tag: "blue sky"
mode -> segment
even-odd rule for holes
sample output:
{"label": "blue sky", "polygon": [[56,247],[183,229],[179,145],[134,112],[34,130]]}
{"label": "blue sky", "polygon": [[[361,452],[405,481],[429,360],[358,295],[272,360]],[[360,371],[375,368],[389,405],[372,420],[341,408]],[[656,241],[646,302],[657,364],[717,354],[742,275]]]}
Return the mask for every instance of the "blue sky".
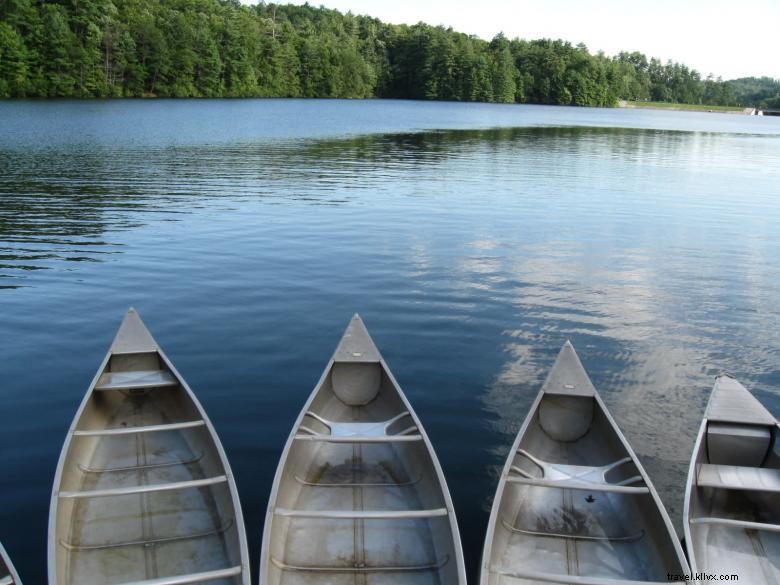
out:
{"label": "blue sky", "polygon": [[[710,73],[727,79],[750,75],[780,78],[780,30],[780,0],[759,0],[743,3],[719,0],[653,0],[647,3],[618,0],[340,0],[312,0],[310,4],[374,16],[386,22],[411,24],[421,21],[436,25],[440,24],[488,39],[502,30],[506,36],[530,39],[546,37],[565,39],[573,43],[584,42],[592,52],[602,50],[611,56],[622,50],[638,50],[650,56],[679,61],[697,69],[705,76]],[[279,0],[300,4],[305,0]]]}

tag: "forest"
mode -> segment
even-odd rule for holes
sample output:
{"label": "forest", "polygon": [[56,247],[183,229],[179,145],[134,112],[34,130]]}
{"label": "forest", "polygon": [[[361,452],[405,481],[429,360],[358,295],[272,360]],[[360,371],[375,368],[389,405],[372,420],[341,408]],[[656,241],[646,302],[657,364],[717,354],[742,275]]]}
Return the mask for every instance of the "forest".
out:
{"label": "forest", "polygon": [[511,40],[500,34],[488,41],[439,26],[387,24],[368,16],[345,14],[322,7],[268,4],[244,5],[234,0],[0,0],[0,97],[260,97],[389,98],[601,106],[615,106],[619,99],[738,106],[780,106],[780,81],[765,77],[727,81],[706,77],[681,63],[660,61],[637,52],[609,56],[560,40]]}

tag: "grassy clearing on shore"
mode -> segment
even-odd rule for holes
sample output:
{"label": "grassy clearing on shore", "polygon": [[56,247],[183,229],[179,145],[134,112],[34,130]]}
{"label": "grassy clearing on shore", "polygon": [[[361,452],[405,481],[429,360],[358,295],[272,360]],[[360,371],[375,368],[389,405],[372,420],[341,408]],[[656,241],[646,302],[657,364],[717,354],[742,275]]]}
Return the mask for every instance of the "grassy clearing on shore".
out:
{"label": "grassy clearing on shore", "polygon": [[626,101],[621,103],[621,107],[634,108],[669,109],[674,110],[698,111],[713,112],[736,112],[741,113],[744,109],[743,107],[690,104],[663,102],[641,101]]}

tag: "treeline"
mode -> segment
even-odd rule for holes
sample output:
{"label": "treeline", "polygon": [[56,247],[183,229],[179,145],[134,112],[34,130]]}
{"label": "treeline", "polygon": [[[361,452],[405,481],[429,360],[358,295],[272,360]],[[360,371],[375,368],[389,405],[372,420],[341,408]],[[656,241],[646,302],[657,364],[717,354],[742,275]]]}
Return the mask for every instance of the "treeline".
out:
{"label": "treeline", "polygon": [[374,18],[309,6],[264,4],[245,6],[233,0],[0,0],[0,97],[327,97],[358,98],[374,97],[609,106],[621,99],[652,100],[720,105],[745,105],[732,82],[701,78],[699,73],[675,62],[662,63],[638,53],[623,53],[615,57],[590,53],[585,46],[550,40],[523,41],[498,35],[489,42],[445,28],[426,25],[388,25]]}
{"label": "treeline", "polygon": [[741,78],[727,82],[732,88],[736,97],[736,101],[740,104],[754,105],[764,108],[780,109],[780,80],[776,80],[769,77],[762,77],[760,78],[750,77],[748,78]]}

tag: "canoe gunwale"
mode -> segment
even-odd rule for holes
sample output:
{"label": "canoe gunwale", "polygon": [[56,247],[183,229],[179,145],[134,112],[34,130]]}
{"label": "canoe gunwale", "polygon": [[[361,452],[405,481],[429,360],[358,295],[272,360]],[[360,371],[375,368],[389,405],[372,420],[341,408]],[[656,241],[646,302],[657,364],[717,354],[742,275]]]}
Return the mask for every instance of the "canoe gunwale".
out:
{"label": "canoe gunwale", "polygon": [[[233,574],[241,577],[242,585],[250,585],[251,576],[248,547],[242,509],[235,480],[225,451],[217,433],[205,410],[185,379],[179,372],[156,341],[154,350],[134,351],[113,351],[116,338],[105,355],[80,403],[68,430],[58,461],[51,494],[48,525],[47,548],[48,585],[66,585],[59,582],[57,574],[57,549],[59,542],[56,536],[57,515],[60,497],[60,489],[67,456],[73,441],[78,437],[77,426],[88,404],[96,392],[105,392],[96,390],[97,384],[113,356],[130,355],[145,355],[156,353],[161,362],[176,379],[187,397],[198,413],[203,424],[198,423],[198,427],[205,426],[218,458],[224,472],[234,512],[233,519],[236,528],[241,562],[241,572]],[[235,567],[231,567],[227,570],[235,571]],[[131,308],[128,314],[136,312]],[[162,579],[159,583],[168,583]]]}

